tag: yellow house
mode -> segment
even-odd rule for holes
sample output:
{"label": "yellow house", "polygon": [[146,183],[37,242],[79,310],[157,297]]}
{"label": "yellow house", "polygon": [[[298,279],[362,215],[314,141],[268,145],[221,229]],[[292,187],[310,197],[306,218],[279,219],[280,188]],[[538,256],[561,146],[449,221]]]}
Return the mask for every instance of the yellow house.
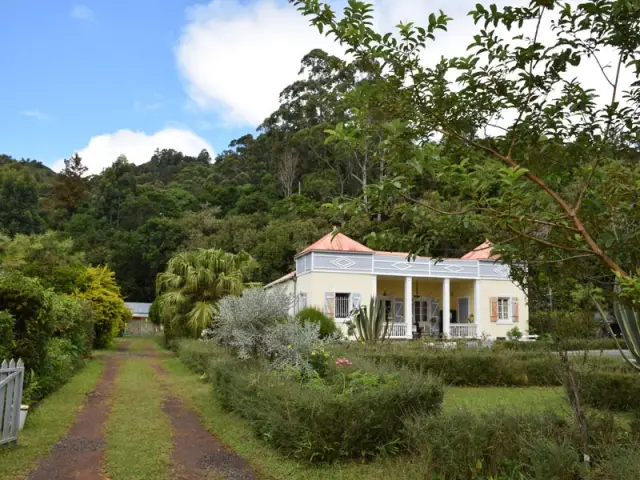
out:
{"label": "yellow house", "polygon": [[375,251],[342,234],[329,233],[296,255],[296,270],[264,287],[281,288],[294,298],[291,314],[308,306],[315,306],[334,319],[344,332],[353,309],[368,304],[372,297],[383,301],[392,321],[390,338],[411,338],[422,335],[450,338],[476,338],[484,335],[490,338],[506,337],[508,331],[517,326],[523,333],[528,331],[529,316],[525,293],[509,279],[510,267],[491,254],[491,245],[486,242],[460,258],[439,260],[423,257],[408,260],[408,253]]}

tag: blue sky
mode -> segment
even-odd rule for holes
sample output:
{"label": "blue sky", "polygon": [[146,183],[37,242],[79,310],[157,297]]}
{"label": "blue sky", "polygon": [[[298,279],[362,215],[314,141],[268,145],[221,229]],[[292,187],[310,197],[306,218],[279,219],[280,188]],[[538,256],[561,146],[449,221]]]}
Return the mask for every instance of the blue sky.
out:
{"label": "blue sky", "polygon": [[[231,140],[254,130],[278,105],[279,92],[297,78],[301,58],[313,48],[323,48],[334,54],[342,54],[342,49],[331,40],[322,36],[285,0],[0,0],[0,116],[0,153],[39,160],[59,170],[62,159],[79,151],[91,173],[98,173],[123,153],[136,164],[147,161],[155,148],[175,148],[193,156],[205,147],[214,154],[226,148]],[[424,18],[446,0],[437,0],[427,9],[423,0],[375,0],[388,27],[400,20]],[[331,0],[335,5],[344,4],[344,0]]]}
{"label": "blue sky", "polygon": [[0,0],[0,59],[3,73],[0,77],[0,151],[16,157],[31,157],[50,164],[86,146],[91,138],[123,129],[152,133],[168,127],[186,128],[204,139],[217,151],[224,149],[230,140],[253,129],[251,125],[220,123],[218,113],[193,107],[185,90],[184,81],[176,67],[175,48],[186,22],[186,8],[194,3],[186,0],[96,0],[80,4],[63,0]]}
{"label": "blue sky", "polygon": [[[285,0],[0,0],[0,153],[39,160],[58,170],[62,159],[78,151],[92,173],[98,173],[123,153],[135,164],[147,162],[156,148],[173,148],[195,156],[204,147],[214,155],[226,148],[230,141],[252,131],[278,106],[278,94],[297,77],[301,58],[313,48],[321,48],[341,56],[342,48],[319,33]],[[391,31],[400,20],[426,24],[430,13],[442,9],[455,20],[447,32],[425,51],[424,61],[437,61],[441,56],[464,55],[475,28],[467,14],[477,0],[371,0],[376,6],[375,26],[384,31]],[[598,78],[597,66],[580,65],[580,78]],[[495,0],[499,5],[521,3],[528,0]],[[343,5],[346,0],[328,0],[335,5]]]}

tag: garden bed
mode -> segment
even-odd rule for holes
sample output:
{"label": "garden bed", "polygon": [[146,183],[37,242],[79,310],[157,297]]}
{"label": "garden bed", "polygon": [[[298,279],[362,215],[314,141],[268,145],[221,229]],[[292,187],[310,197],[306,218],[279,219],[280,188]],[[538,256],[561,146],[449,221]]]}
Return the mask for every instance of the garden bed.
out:
{"label": "garden bed", "polygon": [[296,370],[268,370],[261,361],[238,361],[223,350],[207,346],[184,342],[179,344],[178,351],[186,364],[200,372],[208,362],[208,372],[223,407],[247,419],[255,433],[286,455],[306,461],[334,461],[341,458],[369,458],[382,454],[388,455],[408,450],[403,427],[405,419],[417,414],[437,413],[442,403],[443,391],[441,382],[428,375],[420,375],[404,370],[394,371],[373,365],[361,359],[331,361],[322,377],[303,379]]}

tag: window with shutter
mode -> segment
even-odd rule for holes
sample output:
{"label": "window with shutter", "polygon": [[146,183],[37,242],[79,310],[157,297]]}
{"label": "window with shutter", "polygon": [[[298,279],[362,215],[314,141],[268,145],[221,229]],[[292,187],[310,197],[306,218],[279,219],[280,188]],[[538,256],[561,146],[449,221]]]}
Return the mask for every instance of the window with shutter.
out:
{"label": "window with shutter", "polygon": [[361,298],[359,293],[352,293],[351,296],[351,311],[355,310],[359,308],[361,303]]}
{"label": "window with shutter", "polygon": [[519,320],[519,311],[518,298],[516,297],[512,297],[512,316],[513,322],[518,322]]}
{"label": "window with shutter", "polygon": [[335,318],[334,293],[330,292],[326,292],[325,295],[325,304],[324,313],[330,318]]}
{"label": "window with shutter", "polygon": [[344,319],[349,317],[350,307],[349,309],[350,294],[346,293],[335,293],[335,318]]}
{"label": "window with shutter", "polygon": [[300,293],[299,296],[299,309],[301,310],[307,308],[308,304],[307,303],[307,294],[305,293]]}
{"label": "window with shutter", "polygon": [[496,297],[491,297],[490,300],[490,321],[493,322],[497,322],[498,320],[498,298]]}

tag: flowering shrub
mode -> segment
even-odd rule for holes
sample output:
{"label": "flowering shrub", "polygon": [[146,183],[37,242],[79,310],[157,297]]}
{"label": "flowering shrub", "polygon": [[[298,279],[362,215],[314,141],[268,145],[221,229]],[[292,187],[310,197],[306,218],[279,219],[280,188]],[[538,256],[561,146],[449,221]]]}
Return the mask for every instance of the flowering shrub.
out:
{"label": "flowering shrub", "polygon": [[341,359],[337,359],[335,363],[336,366],[348,366],[352,365],[352,362],[346,358],[339,358]]}

